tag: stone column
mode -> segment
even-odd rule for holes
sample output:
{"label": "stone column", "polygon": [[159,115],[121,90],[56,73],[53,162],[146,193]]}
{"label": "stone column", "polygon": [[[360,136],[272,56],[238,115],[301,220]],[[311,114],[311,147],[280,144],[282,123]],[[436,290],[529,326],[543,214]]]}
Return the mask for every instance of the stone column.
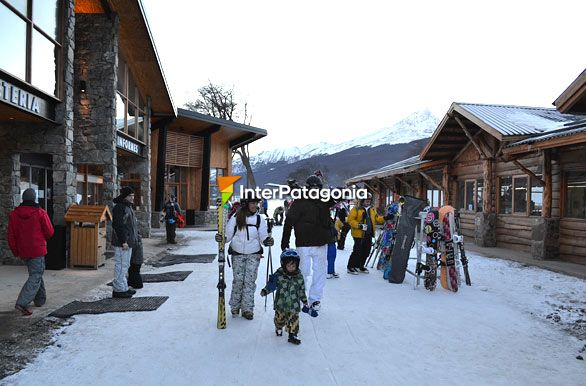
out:
{"label": "stone column", "polygon": [[532,228],[532,234],[531,253],[533,258],[541,260],[550,259],[558,259],[560,254],[559,247],[559,241],[560,219],[546,218],[541,218],[536,218]]}

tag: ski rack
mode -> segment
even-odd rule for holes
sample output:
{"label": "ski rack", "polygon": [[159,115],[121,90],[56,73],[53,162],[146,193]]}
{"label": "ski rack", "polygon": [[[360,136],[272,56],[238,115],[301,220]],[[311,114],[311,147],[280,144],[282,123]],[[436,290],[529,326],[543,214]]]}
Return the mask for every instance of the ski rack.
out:
{"label": "ski rack", "polygon": [[[407,268],[406,272],[415,277],[414,288],[415,290],[420,284],[420,280],[425,279],[424,273],[426,266],[423,262],[422,256],[427,253],[427,237],[424,232],[425,221],[428,211],[424,210],[415,219],[420,220],[419,225],[415,230],[416,233],[414,241],[417,255],[416,257],[409,257],[409,260],[416,260],[415,272]],[[449,217],[450,227],[454,230],[452,233],[452,240],[454,244],[454,251],[455,265],[457,276],[458,287],[461,287],[461,281],[463,265],[461,259],[461,247],[463,250],[464,236],[455,232],[455,219],[453,215]],[[437,262],[436,279],[437,281],[439,279],[441,271],[441,259],[437,257],[445,252],[445,241],[441,240],[435,257]]]}

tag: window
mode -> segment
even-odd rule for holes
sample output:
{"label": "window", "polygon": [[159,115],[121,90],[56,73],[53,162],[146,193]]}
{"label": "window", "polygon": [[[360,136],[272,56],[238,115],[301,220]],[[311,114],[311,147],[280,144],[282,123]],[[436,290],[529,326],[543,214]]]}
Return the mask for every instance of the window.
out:
{"label": "window", "polygon": [[60,91],[59,87],[60,59],[62,47],[60,41],[60,2],[56,0],[33,0],[29,1],[21,0],[0,0],[0,20],[5,36],[0,41],[0,68],[5,71],[49,94],[59,97]]}
{"label": "window", "polygon": [[139,92],[128,66],[121,56],[119,56],[118,67],[118,73],[116,103],[116,124],[117,130],[121,131],[133,138],[143,143],[146,143],[147,137],[146,131],[148,128],[145,123],[145,115],[146,105],[142,97]]}
{"label": "window", "polygon": [[568,172],[565,176],[565,194],[564,213],[565,217],[584,219],[586,219],[586,172]]}
{"label": "window", "polygon": [[470,181],[466,181],[465,184],[465,209],[469,211],[474,211],[475,181],[473,180]]}
{"label": "window", "polygon": [[509,177],[500,177],[499,182],[499,214],[512,214],[512,201],[513,197],[512,192],[512,177],[508,176]]}
{"label": "window", "polygon": [[513,203],[514,213],[525,214],[527,213],[527,205],[528,183],[528,177],[514,177],[513,180],[514,190],[513,199]]}
{"label": "window", "polygon": [[427,192],[427,196],[428,204],[432,207],[441,207],[443,203],[443,192],[439,190],[431,188],[428,187]]}
{"label": "window", "polygon": [[188,168],[170,165],[166,165],[165,182],[165,191],[166,195],[170,194],[176,197],[177,202],[182,209],[187,208],[187,174]]}
{"label": "window", "polygon": [[543,200],[543,187],[539,184],[535,178],[531,178],[531,185],[530,208],[529,208],[531,216],[542,216]]}
{"label": "window", "polygon": [[226,170],[219,168],[211,168],[210,171],[209,199],[210,208],[217,208],[217,200],[221,197],[217,183],[217,176],[224,176]]}
{"label": "window", "polygon": [[480,179],[476,181],[476,211],[478,212],[482,212],[483,210],[483,193],[484,195],[483,179]]}
{"label": "window", "polygon": [[103,186],[104,182],[103,175],[103,167],[100,165],[78,165],[78,172],[76,177],[77,183],[77,191],[76,202],[80,205],[99,205],[103,203]]}

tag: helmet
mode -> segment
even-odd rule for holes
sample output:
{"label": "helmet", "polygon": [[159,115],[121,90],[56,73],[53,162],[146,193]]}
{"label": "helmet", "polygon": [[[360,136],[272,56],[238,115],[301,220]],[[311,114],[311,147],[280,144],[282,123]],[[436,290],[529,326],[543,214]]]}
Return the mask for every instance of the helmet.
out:
{"label": "helmet", "polygon": [[314,175],[310,175],[306,180],[306,184],[308,188],[317,187],[321,189],[323,186],[321,179],[318,176]]}
{"label": "helmet", "polygon": [[292,261],[296,264],[296,268],[299,268],[300,260],[300,259],[299,255],[297,251],[293,249],[287,249],[282,252],[280,256],[281,264],[282,268],[285,269],[286,264],[287,264]]}

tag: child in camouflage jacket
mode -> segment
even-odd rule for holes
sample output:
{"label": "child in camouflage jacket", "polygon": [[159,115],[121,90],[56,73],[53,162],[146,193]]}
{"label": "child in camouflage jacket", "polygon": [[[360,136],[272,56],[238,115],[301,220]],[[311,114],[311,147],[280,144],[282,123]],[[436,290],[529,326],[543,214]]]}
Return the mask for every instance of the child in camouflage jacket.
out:
{"label": "child in camouflage jacket", "polygon": [[304,304],[302,310],[314,317],[318,315],[316,310],[309,307],[307,303],[307,297],[305,291],[304,279],[299,268],[300,259],[296,250],[288,249],[281,254],[281,266],[274,274],[270,276],[266,287],[261,290],[261,296],[266,296],[276,290],[274,305],[275,315],[274,320],[277,336],[282,336],[283,327],[287,327],[289,334],[288,342],[298,345],[302,342],[297,336],[299,332],[299,313],[301,310],[300,303]]}

